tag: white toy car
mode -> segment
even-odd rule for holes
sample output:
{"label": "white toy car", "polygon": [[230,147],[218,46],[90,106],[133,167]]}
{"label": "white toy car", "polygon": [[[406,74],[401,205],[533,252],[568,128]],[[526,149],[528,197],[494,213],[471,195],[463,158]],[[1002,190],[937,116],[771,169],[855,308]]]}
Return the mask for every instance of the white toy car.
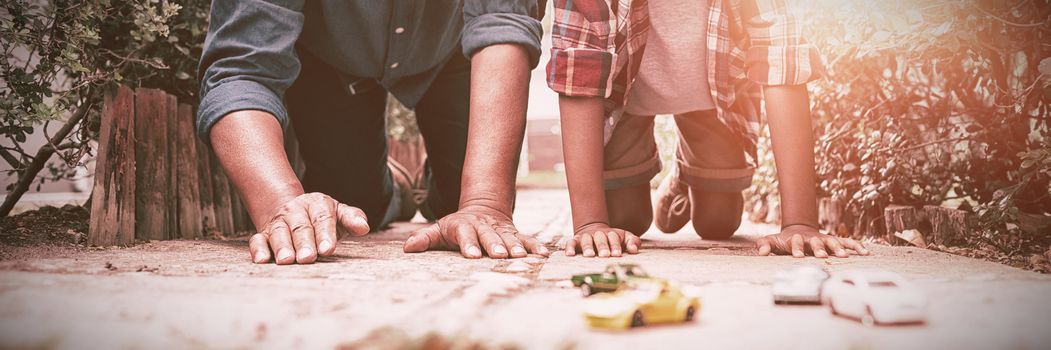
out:
{"label": "white toy car", "polygon": [[860,320],[864,325],[883,324],[918,323],[925,322],[927,310],[927,301],[917,288],[899,275],[891,272],[878,270],[857,270],[834,274],[825,284],[822,290],[822,301],[828,304],[833,315],[842,315]]}
{"label": "white toy car", "polygon": [[800,265],[780,272],[778,272],[772,285],[773,300],[775,304],[800,303],[812,303],[816,304],[821,302],[821,297],[822,285],[830,276],[826,269],[822,266],[814,264]]}

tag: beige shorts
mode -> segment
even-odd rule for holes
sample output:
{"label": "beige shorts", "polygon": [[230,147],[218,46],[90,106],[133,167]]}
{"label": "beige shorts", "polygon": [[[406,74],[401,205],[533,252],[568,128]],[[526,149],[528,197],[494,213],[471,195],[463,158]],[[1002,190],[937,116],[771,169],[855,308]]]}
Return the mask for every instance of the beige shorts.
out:
{"label": "beige shorts", "polygon": [[[710,192],[740,192],[750,187],[754,170],[746,161],[746,151],[736,136],[718,120],[714,110],[687,113],[674,116],[679,138],[675,159],[680,176],[692,189]],[[604,149],[604,185],[607,190],[631,187],[647,183],[661,171],[661,163],[654,135],[654,117],[625,114],[617,123]]]}

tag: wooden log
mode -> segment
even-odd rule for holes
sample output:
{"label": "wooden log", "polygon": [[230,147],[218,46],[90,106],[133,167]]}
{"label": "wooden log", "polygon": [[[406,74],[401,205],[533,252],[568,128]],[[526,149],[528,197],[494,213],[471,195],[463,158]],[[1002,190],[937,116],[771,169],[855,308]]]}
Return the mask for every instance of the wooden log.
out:
{"label": "wooden log", "polygon": [[199,191],[200,211],[202,219],[202,225],[207,237],[212,237],[211,233],[217,231],[216,220],[216,212],[214,202],[214,198],[212,181],[211,158],[211,152],[207,146],[200,139],[195,136],[194,139],[197,146],[198,155],[197,166],[199,185]]}
{"label": "wooden log", "polygon": [[893,236],[895,233],[907,230],[917,230],[923,233],[929,232],[929,224],[926,222],[925,211],[912,206],[890,205],[884,209],[884,217],[886,229],[886,241],[892,244],[903,245],[907,243]]}
{"label": "wooden log", "polygon": [[233,225],[233,232],[235,235],[244,231],[246,227],[245,223],[246,211],[235,186],[231,182],[230,197],[230,202]]}
{"label": "wooden log", "polygon": [[844,217],[844,205],[830,197],[824,197],[819,199],[819,224],[827,231],[831,234],[841,237],[850,237],[853,233],[848,223]]}
{"label": "wooden log", "polygon": [[154,240],[167,239],[169,235],[168,199],[171,198],[170,187],[169,153],[167,96],[164,92],[155,89],[137,88],[136,92],[134,133],[135,137],[136,185],[136,237],[140,239]]}
{"label": "wooden log", "polygon": [[128,87],[121,85],[114,91],[109,91],[105,94],[99,136],[99,147],[97,152],[94,185],[91,198],[92,203],[87,244],[98,246],[127,245],[135,241],[136,190],[135,149],[134,141],[135,121],[135,93]]}
{"label": "wooden log", "polygon": [[972,235],[971,229],[977,227],[976,218],[970,213],[966,211],[934,205],[928,205],[923,208],[926,218],[930,225],[930,233],[924,232],[927,242],[949,246],[956,246],[966,244],[968,238]]}
{"label": "wooden log", "polygon": [[197,165],[198,163],[197,146],[194,128],[192,108],[189,104],[178,104],[175,121],[176,131],[177,194],[176,196],[178,212],[178,237],[185,239],[197,239],[203,235],[203,220],[201,216],[200,189]]}
{"label": "wooden log", "polygon": [[179,226],[178,189],[178,171],[177,162],[178,154],[177,117],[177,99],[175,96],[165,93],[165,108],[166,112],[168,129],[166,131],[168,141],[168,154],[166,158],[168,173],[168,197],[165,198],[168,222],[168,231],[165,239],[174,239],[180,236]]}
{"label": "wooden log", "polygon": [[231,187],[223,169],[217,158],[212,154],[211,160],[212,180],[216,225],[218,231],[224,235],[232,235],[235,231],[231,207]]}

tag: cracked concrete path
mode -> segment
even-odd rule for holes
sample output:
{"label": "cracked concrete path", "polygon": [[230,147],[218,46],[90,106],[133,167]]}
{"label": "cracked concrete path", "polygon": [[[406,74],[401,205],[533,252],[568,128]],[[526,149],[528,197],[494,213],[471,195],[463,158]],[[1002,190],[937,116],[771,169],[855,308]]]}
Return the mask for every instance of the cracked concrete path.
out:
{"label": "cracked concrete path", "polygon": [[[610,260],[565,257],[559,252],[546,259],[535,256],[513,260],[467,260],[450,251],[403,255],[400,244],[418,224],[401,224],[378,234],[341,242],[334,257],[306,266],[250,265],[244,241],[159,241],[122,249],[4,248],[8,260],[0,261],[0,348],[24,347],[69,348],[384,348],[417,347],[438,340],[452,344],[533,348],[725,348],[996,348],[1041,349],[1051,344],[1051,277],[995,264],[916,248],[873,246],[874,256],[823,261],[832,270],[880,267],[912,278],[931,300],[929,323],[920,326],[862,327],[857,321],[832,316],[824,306],[773,306],[768,286],[776,271],[815,259],[753,256],[751,238],[776,231],[775,226],[747,224],[736,239],[723,242],[700,241],[690,229],[671,236],[651,231],[644,236],[643,253],[617,260],[639,262],[653,274],[701,287],[703,305],[697,322],[684,325],[658,326],[625,333],[589,331],[580,315],[580,297],[562,281],[575,273],[601,270]],[[569,231],[568,199],[564,191],[522,191],[515,219],[521,230],[535,234],[552,245]]]}

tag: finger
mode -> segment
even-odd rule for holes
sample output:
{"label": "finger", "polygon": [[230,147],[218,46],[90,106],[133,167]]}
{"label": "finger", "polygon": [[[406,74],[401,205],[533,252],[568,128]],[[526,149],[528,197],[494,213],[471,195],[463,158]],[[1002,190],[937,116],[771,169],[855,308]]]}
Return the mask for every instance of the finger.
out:
{"label": "finger", "polygon": [[259,264],[268,262],[271,258],[270,249],[267,239],[267,235],[261,233],[257,233],[252,236],[249,241],[249,248],[252,259],[253,262]]}
{"label": "finger", "polygon": [[624,231],[624,235],[625,247],[626,251],[630,254],[638,254],[641,243],[641,239],[637,236],[629,232]]}
{"label": "finger", "polygon": [[479,247],[478,235],[474,228],[474,226],[466,223],[459,223],[457,224],[453,224],[450,228],[458,246],[459,246],[461,253],[465,258],[481,258],[482,256],[481,250]]}
{"label": "finger", "polygon": [[757,239],[756,244],[759,256],[767,256],[771,254],[771,246],[768,238],[764,238]]}
{"label": "finger", "polygon": [[576,248],[578,244],[578,240],[577,240],[576,236],[575,236],[568,239],[564,250],[564,254],[567,256],[574,256],[576,253]]}
{"label": "finger", "polygon": [[624,243],[622,237],[618,233],[610,230],[607,234],[607,239],[609,243],[610,252],[610,256],[615,257],[621,257],[623,251],[622,247]]}
{"label": "finger", "polygon": [[311,225],[314,230],[317,254],[321,256],[327,256],[332,254],[335,250],[338,239],[337,228],[337,221],[334,216],[335,212],[335,202],[326,196],[315,200],[308,202],[307,211]]}
{"label": "finger", "polygon": [[842,241],[845,248],[853,250],[860,255],[869,255],[870,253],[861,243],[855,240],[848,238],[844,238]]}
{"label": "finger", "polygon": [[413,232],[406,240],[403,246],[404,253],[417,253],[427,251],[433,249],[452,249],[456,245],[451,245],[448,241],[444,240],[438,225],[434,224]]}
{"label": "finger", "polygon": [[600,231],[596,231],[591,233],[597,252],[598,257],[610,257],[610,251],[608,239],[606,233]]}
{"label": "finger", "polygon": [[300,264],[309,264],[314,262],[317,257],[317,247],[314,238],[315,234],[308,215],[304,207],[291,210],[285,214],[284,218],[291,231],[291,236],[296,254],[296,262]]}
{"label": "finger", "polygon": [[279,265],[291,264],[295,262],[295,251],[293,247],[290,231],[287,225],[284,221],[279,219],[270,226],[270,233],[268,237],[268,242],[271,249],[275,255],[275,262]]}
{"label": "finger", "polygon": [[518,235],[519,240],[528,252],[544,256],[549,256],[550,253],[548,249],[535,238],[535,237],[527,235]]}
{"label": "finger", "polygon": [[828,254],[822,241],[820,237],[814,236],[808,240],[809,245],[814,257],[819,258],[827,258]]}
{"label": "finger", "polygon": [[595,257],[595,250],[594,246],[593,237],[589,234],[585,233],[578,236],[579,238],[579,242],[581,247],[582,255],[586,257]]}
{"label": "finger", "polygon": [[824,236],[824,242],[829,251],[831,251],[837,257],[842,258],[846,258],[850,256],[843,247],[838,238],[830,236]]}
{"label": "finger", "polygon": [[790,238],[791,252],[792,256],[797,258],[801,258],[805,257],[804,248],[805,250],[804,244],[804,240],[801,235],[795,234]]}
{"label": "finger", "polygon": [[519,258],[524,257],[528,254],[523,244],[517,235],[515,234],[516,232],[505,229],[494,230],[500,238],[504,246],[508,248],[510,257],[515,258]]}
{"label": "finger", "polygon": [[365,213],[359,209],[342,203],[337,203],[338,220],[343,231],[338,233],[349,233],[355,236],[362,236],[371,231]]}
{"label": "finger", "polygon": [[475,231],[476,231],[483,250],[492,258],[508,258],[508,250],[500,236],[493,228],[490,224],[481,223],[475,225]]}

